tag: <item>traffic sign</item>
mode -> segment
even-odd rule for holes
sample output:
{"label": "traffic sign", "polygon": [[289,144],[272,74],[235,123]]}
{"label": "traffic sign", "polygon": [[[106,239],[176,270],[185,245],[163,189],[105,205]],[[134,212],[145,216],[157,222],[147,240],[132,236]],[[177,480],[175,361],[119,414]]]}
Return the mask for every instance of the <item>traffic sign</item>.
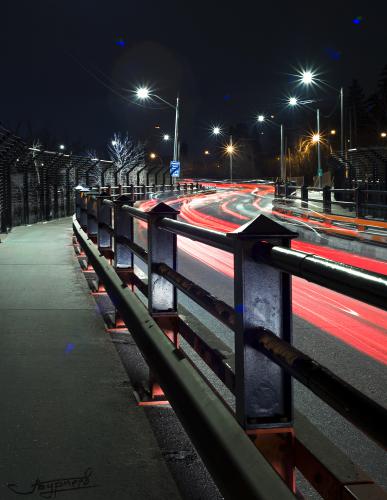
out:
{"label": "traffic sign", "polygon": [[170,175],[173,177],[180,177],[180,162],[178,161],[171,161],[170,164]]}

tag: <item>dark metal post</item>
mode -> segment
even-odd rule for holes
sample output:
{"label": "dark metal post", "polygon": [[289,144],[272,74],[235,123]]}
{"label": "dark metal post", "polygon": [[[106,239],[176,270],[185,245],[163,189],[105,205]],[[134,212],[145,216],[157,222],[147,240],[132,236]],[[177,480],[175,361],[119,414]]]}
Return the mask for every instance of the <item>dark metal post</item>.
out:
{"label": "dark metal post", "polygon": [[301,201],[302,199],[301,206],[303,208],[308,208],[308,186],[304,184],[301,187]]}
{"label": "dark metal post", "polygon": [[80,224],[83,230],[87,231],[87,196],[88,190],[84,189],[85,190],[79,190],[80,196],[79,200],[80,204]]}
{"label": "dark metal post", "polygon": [[323,191],[323,212],[329,214],[331,213],[331,190],[330,186],[324,186]]}
{"label": "dark metal post", "polygon": [[[170,283],[164,278],[153,271],[158,263],[163,263],[175,270],[177,269],[177,235],[158,228],[158,223],[161,218],[167,217],[176,220],[179,211],[178,211],[163,203],[159,203],[148,212],[149,216],[148,223],[148,310],[168,338],[177,346],[178,342],[177,292],[175,286]],[[152,398],[164,396],[162,392],[151,376]]]}
{"label": "dark metal post", "polygon": [[124,270],[133,272],[133,252],[125,245],[125,241],[133,242],[134,235],[133,226],[133,218],[129,213],[122,209],[123,205],[133,206],[133,199],[125,194],[117,198],[114,202],[114,266],[117,272]]}
{"label": "dark metal post", "polygon": [[103,196],[99,196],[97,199],[97,214],[98,226],[97,243],[99,251],[105,256],[109,254],[112,250],[112,231],[108,228],[112,228],[112,204],[106,204],[102,201],[107,198]]}
{"label": "dark metal post", "polygon": [[354,191],[355,195],[355,203],[356,217],[361,219],[364,215],[364,195],[363,191],[361,187],[356,187]]}
{"label": "dark metal post", "polygon": [[270,330],[281,339],[291,343],[291,282],[290,275],[262,263],[256,263],[253,258],[253,248],[255,253],[260,250],[260,241],[265,241],[273,244],[290,247],[290,238],[296,235],[263,215],[228,234],[234,241],[234,294],[236,321],[235,330],[235,379],[236,417],[241,426],[254,436],[255,443],[290,486],[294,487],[294,472],[291,459],[292,433],[292,388],[290,375],[286,374],[274,363],[252,346],[255,328],[263,327]]}
{"label": "dark metal post", "polygon": [[29,179],[28,170],[27,166],[24,167],[23,178],[23,193],[24,215],[24,222],[26,225],[29,224]]}
{"label": "dark metal post", "polygon": [[87,233],[89,238],[95,243],[97,242],[98,227],[97,220],[97,197],[91,195],[86,196],[87,216]]}

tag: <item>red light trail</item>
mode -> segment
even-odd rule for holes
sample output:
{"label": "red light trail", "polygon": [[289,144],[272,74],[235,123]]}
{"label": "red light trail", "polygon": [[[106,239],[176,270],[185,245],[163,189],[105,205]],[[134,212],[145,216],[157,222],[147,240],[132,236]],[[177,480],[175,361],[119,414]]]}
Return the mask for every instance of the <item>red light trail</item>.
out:
{"label": "red light trail", "polygon": [[[295,314],[327,333],[383,364],[387,364],[387,313],[364,303],[306,281],[297,277],[293,277],[293,310]],[[238,196],[245,195],[258,188],[261,195],[265,195],[273,191],[271,186],[241,184],[242,190],[233,190],[240,185],[225,185],[233,191],[220,192],[199,198],[186,197],[168,201],[168,204],[181,203],[179,217],[192,224],[225,232],[232,231],[241,225],[208,214],[194,207],[201,204],[205,207],[209,202],[213,207],[216,202],[222,212],[244,223],[252,218],[235,211],[229,206],[237,201]],[[231,254],[185,238],[178,237],[178,248],[203,264],[230,278],[234,277],[233,258]],[[339,262],[387,275],[387,263],[340,250],[295,240],[291,242],[293,249],[315,254]],[[149,209],[156,201],[142,203],[142,208]],[[262,211],[257,198],[252,205]]]}

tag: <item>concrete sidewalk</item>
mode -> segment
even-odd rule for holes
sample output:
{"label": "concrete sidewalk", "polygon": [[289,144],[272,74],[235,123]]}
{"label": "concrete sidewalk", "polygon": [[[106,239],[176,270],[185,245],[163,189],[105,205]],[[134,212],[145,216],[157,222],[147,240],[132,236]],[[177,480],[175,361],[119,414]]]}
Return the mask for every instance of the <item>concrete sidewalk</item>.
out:
{"label": "concrete sidewalk", "polygon": [[30,497],[81,500],[140,499],[174,499],[180,496],[162,456],[143,409],[136,405],[129,380],[95,306],[71,245],[71,218],[16,229],[0,245],[0,383],[1,399],[0,422],[0,500],[18,499],[22,492]]}

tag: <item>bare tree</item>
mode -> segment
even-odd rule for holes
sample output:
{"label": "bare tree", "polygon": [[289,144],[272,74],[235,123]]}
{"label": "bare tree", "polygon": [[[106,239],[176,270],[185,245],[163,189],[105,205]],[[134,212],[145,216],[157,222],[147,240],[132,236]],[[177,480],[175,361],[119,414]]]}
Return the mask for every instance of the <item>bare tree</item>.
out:
{"label": "bare tree", "polygon": [[89,149],[85,151],[85,156],[91,161],[85,172],[87,178],[86,183],[90,186],[95,186],[100,184],[101,175],[102,171],[102,168],[100,160],[98,160],[97,153],[95,149]]}
{"label": "bare tree", "polygon": [[32,154],[33,162],[35,169],[36,177],[37,181],[37,185],[40,185],[40,168],[39,170],[40,163],[36,158],[38,154],[39,154],[42,147],[42,145],[39,140],[38,138],[36,141],[35,139],[32,145]]}
{"label": "bare tree", "polygon": [[137,171],[145,167],[145,144],[139,141],[134,140],[127,135],[123,136],[119,133],[115,133],[108,145],[108,152],[113,164],[113,181],[116,185],[122,183],[122,175],[126,173],[128,183],[133,182]]}

